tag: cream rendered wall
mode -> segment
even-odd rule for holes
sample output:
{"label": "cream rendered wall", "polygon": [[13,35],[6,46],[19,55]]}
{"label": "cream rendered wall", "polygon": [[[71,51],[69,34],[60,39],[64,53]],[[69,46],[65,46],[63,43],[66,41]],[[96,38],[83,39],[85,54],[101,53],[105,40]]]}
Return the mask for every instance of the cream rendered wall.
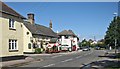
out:
{"label": "cream rendered wall", "polygon": [[[1,21],[2,19],[2,28],[3,26],[2,31],[2,39],[3,37],[2,44],[2,57],[7,56],[12,56],[19,55],[23,55],[23,27],[21,22],[15,21],[15,26],[16,30],[10,30],[9,27],[9,19],[5,18],[1,17],[3,18],[0,18]],[[14,52],[10,52],[9,49],[9,39],[17,39],[17,43],[18,51]],[[9,17],[15,19],[17,18],[11,17]]]}
{"label": "cream rendered wall", "polygon": [[[0,58],[2,55],[2,20],[0,16]],[[1,62],[1,58],[0,60]]]}
{"label": "cream rendered wall", "polygon": [[[35,50],[34,51],[32,43],[30,39],[32,37],[32,33],[24,26],[26,25],[23,25],[23,40],[24,52],[34,52]],[[30,43],[31,45],[31,49],[28,48],[28,44]],[[29,34],[26,33],[29,32]]]}
{"label": "cream rendered wall", "polygon": [[33,42],[37,44],[39,49],[40,47],[41,49],[41,41],[43,41],[42,47],[46,50],[47,46],[46,43],[49,43],[50,39],[51,38],[47,38],[43,39],[42,37],[40,38],[41,37],[37,38],[33,38]]}

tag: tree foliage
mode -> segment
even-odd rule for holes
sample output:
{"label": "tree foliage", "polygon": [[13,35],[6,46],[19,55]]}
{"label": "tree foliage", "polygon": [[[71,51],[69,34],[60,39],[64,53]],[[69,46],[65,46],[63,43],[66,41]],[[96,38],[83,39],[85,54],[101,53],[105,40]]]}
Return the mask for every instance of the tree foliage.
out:
{"label": "tree foliage", "polygon": [[107,29],[106,34],[104,40],[105,38],[105,44],[113,47],[115,46],[115,39],[117,39],[117,46],[120,46],[120,17],[118,16],[116,17],[114,17],[114,18],[111,22],[108,28]]}
{"label": "tree foliage", "polygon": [[83,41],[82,39],[81,45],[82,47],[86,46],[90,46],[90,42],[85,39]]}
{"label": "tree foliage", "polygon": [[97,45],[98,46],[102,48],[106,48],[105,41],[104,39],[100,39],[102,40],[98,40]]}

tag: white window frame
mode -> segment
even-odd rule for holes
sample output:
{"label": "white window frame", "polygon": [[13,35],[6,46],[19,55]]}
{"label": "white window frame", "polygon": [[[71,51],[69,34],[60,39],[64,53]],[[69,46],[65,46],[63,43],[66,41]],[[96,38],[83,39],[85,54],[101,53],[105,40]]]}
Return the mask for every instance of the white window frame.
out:
{"label": "white window frame", "polygon": [[14,19],[9,19],[9,28],[14,29],[15,29],[15,23]]}
{"label": "white window frame", "polygon": [[12,50],[18,50],[18,44],[17,46],[18,43],[16,39],[9,39],[9,48],[10,52]]}

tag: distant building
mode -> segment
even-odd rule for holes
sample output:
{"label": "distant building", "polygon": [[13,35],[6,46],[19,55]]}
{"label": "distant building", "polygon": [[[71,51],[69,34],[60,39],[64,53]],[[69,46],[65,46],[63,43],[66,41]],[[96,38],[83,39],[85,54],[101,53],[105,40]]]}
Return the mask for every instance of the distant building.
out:
{"label": "distant building", "polygon": [[91,44],[91,45],[96,44],[97,44],[97,41],[93,41]]}
{"label": "distant building", "polygon": [[79,38],[74,34],[72,30],[63,30],[62,32],[58,33],[59,39],[61,45],[67,45],[72,48],[75,44],[76,47],[76,51],[79,46],[78,45]]}

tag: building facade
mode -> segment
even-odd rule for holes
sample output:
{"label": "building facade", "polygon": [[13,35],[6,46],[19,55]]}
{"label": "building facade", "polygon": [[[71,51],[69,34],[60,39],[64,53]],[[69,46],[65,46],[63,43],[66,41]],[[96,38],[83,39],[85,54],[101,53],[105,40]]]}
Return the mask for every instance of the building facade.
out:
{"label": "building facade", "polygon": [[52,22],[50,19],[50,25],[49,23],[50,27],[46,27],[42,25],[37,24],[35,23],[34,14],[32,13],[30,13],[29,12],[27,21],[24,22],[24,33],[23,33],[24,35],[23,39],[24,37],[24,53],[34,53],[35,52],[35,48],[40,48],[44,49],[45,52],[47,45],[50,41],[51,38],[57,38],[57,34],[52,30]]}
{"label": "building facade", "polygon": [[1,40],[0,47],[1,49],[0,50],[1,52],[0,57],[4,57],[13,56],[23,55],[23,21],[25,18],[15,11],[6,5],[2,2],[0,3],[2,7],[1,11],[0,9],[0,14],[2,14],[2,16],[0,16],[0,29],[1,27],[0,32],[1,33],[0,40]]}
{"label": "building facade", "polygon": [[29,15],[28,13],[28,18],[26,18],[21,15],[11,8],[6,5],[5,3],[1,2],[0,1],[0,5],[2,6],[2,10],[1,8],[0,13],[3,16],[0,16],[0,29],[1,27],[0,31],[1,35],[0,33],[0,41],[1,39],[0,45],[1,49],[0,47],[0,57],[15,56],[19,55],[23,55],[23,53],[33,53],[35,52],[35,48],[41,48],[46,49],[47,42],[48,44],[51,38],[57,38],[57,34],[52,30],[52,21],[50,21],[50,27],[46,27],[42,25],[36,24],[35,23],[34,14],[30,13]]}
{"label": "building facade", "polygon": [[[79,47],[78,44],[79,40],[77,36],[74,34],[72,30],[63,30],[62,32],[58,33],[59,39],[61,45],[68,45],[70,48],[73,48],[73,46],[76,46],[76,51]],[[73,49],[71,49],[71,50],[72,50]]]}

